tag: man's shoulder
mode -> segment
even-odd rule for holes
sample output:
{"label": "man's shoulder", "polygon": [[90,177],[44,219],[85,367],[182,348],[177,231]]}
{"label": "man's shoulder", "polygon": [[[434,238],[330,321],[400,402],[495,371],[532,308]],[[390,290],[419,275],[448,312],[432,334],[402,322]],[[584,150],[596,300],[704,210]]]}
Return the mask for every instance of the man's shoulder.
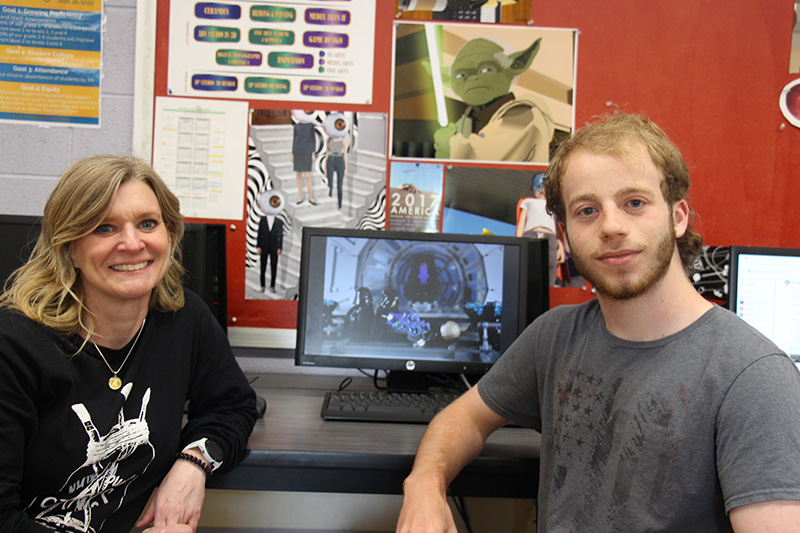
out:
{"label": "man's shoulder", "polygon": [[536,337],[563,336],[568,336],[588,330],[602,314],[597,298],[582,303],[559,305],[550,309],[535,319],[527,331]]}
{"label": "man's shoulder", "polygon": [[761,332],[733,312],[715,305],[708,313],[697,322],[704,321],[698,325],[703,337],[708,336],[715,345],[747,347],[760,352],[771,353],[782,352],[775,344]]}

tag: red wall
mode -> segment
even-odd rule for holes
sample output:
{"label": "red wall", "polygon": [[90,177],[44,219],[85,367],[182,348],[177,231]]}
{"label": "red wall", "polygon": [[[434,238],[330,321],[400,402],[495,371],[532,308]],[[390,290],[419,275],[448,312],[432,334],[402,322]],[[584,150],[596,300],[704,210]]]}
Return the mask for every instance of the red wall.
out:
{"label": "red wall", "polygon": [[[613,107],[647,114],[664,129],[681,148],[692,174],[691,200],[700,217],[698,227],[708,245],[756,245],[800,248],[800,211],[794,204],[800,188],[795,181],[800,174],[800,131],[783,119],[778,104],[783,85],[800,76],[788,74],[794,0],[601,0],[533,0],[532,21],[537,26],[579,29],[575,106],[577,127]],[[296,307],[293,302],[244,301],[244,227],[240,231],[229,232],[229,316],[240,318],[235,325],[294,328]],[[394,0],[377,0],[374,105],[348,108],[357,111],[389,112]],[[159,0],[157,64],[167,66],[168,2]],[[582,290],[553,289],[552,304],[583,300],[588,297]],[[156,67],[155,95],[166,94],[166,69]],[[253,101],[251,107],[270,107],[270,103]],[[293,107],[291,102],[281,102],[280,108]]]}
{"label": "red wall", "polygon": [[576,27],[580,30],[576,98],[576,125],[581,124],[603,110],[609,102],[631,111],[644,112],[664,128],[681,149],[693,175],[692,201],[701,218],[698,227],[708,244],[800,247],[800,212],[795,205],[800,167],[800,131],[784,120],[777,103],[783,86],[799,75],[788,75],[793,9],[793,0],[693,0],[661,1],[609,0],[601,2],[559,1],[534,1],[535,25]]}

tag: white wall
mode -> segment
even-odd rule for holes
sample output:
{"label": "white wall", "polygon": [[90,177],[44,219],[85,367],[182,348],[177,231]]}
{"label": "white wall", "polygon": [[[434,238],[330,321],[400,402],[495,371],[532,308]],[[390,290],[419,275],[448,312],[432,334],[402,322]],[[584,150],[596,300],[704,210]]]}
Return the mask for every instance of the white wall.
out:
{"label": "white wall", "polygon": [[0,122],[0,214],[41,215],[46,199],[60,176],[68,166],[82,157],[104,153],[131,154],[133,134],[137,0],[106,0],[104,4],[104,26],[102,50],[102,67],[100,120],[101,128],[93,128],[52,126],[48,127]]}

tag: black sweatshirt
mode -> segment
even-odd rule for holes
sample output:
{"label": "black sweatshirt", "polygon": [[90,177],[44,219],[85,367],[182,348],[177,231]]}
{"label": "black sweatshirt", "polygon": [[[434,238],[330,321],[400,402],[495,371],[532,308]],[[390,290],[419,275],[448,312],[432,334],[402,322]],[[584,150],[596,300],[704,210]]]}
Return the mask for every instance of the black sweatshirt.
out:
{"label": "black sweatshirt", "polygon": [[[91,343],[77,353],[81,338],[66,338],[16,312],[0,307],[0,531],[18,532],[57,531],[128,531],[134,525],[152,492],[172,466],[175,454],[197,439],[207,437],[219,443],[225,455],[220,471],[227,471],[241,460],[257,415],[255,395],[235,360],[224,332],[199,296],[186,290],[186,305],[176,313],[150,312],[132,354],[119,373],[124,386],[115,392],[107,386],[111,373]],[[117,351],[100,347],[113,369],[119,367],[134,341]],[[188,405],[188,423],[183,419]]]}

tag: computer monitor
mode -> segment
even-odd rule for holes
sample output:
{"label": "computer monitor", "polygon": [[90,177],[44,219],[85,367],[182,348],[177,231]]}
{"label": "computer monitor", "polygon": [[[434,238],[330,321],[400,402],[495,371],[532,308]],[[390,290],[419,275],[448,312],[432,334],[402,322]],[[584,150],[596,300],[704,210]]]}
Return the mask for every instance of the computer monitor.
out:
{"label": "computer monitor", "polygon": [[186,223],[184,235],[181,243],[182,257],[182,264],[185,270],[184,285],[196,293],[204,300],[223,329],[227,332],[227,263],[226,226],[222,224],[198,223]]}
{"label": "computer monitor", "polygon": [[12,272],[24,264],[29,257],[38,238],[40,231],[39,217],[16,215],[0,215],[0,241],[3,247],[3,251],[0,255],[0,287],[4,286],[5,282]]}
{"label": "computer monitor", "polygon": [[[223,328],[227,329],[226,227],[222,224],[187,223],[182,244],[183,257],[182,263],[186,271],[184,285],[198,294],[207,304]],[[0,215],[0,238],[4,251],[0,255],[0,287],[2,287],[10,274],[25,263],[30,256],[41,229],[39,216]]]}
{"label": "computer monitor", "polygon": [[729,286],[729,308],[769,338],[792,358],[800,369],[800,249],[757,247],[731,246],[730,251]]}
{"label": "computer monitor", "polygon": [[389,390],[426,391],[428,373],[479,374],[486,372],[531,321],[549,308],[547,241],[512,237],[304,227],[302,240],[295,365],[387,370]]}

